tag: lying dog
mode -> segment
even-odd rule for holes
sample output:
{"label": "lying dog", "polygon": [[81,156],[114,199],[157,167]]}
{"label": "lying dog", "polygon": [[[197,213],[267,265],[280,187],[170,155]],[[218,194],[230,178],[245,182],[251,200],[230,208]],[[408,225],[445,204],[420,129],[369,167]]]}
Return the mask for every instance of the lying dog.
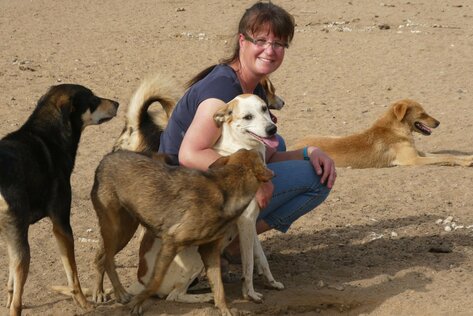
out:
{"label": "lying dog", "polygon": [[99,279],[105,270],[111,281],[117,301],[126,304],[131,298],[121,284],[115,268],[114,256],[127,245],[140,223],[161,240],[161,248],[157,255],[154,271],[144,290],[132,299],[132,314],[142,314],[142,303],[158,290],[169,267],[177,253],[191,246],[197,246],[205,267],[214,295],[215,304],[223,315],[231,315],[226,303],[220,271],[220,256],[227,230],[233,225],[252,200],[260,184],[270,180],[274,174],[265,165],[259,153],[255,151],[241,150],[229,156],[220,158],[205,171],[167,165],[164,161],[163,155],[155,155],[154,159],[141,154],[128,151],[119,151],[106,155],[97,168],[91,197],[98,219],[103,242],[97,253],[97,268]]}
{"label": "lying dog", "polygon": [[5,136],[0,142],[0,233],[6,240],[10,260],[9,269],[7,306],[10,310],[10,315],[20,315],[22,307],[22,295],[29,269],[30,259],[30,250],[28,240],[28,227],[44,217],[49,217],[53,225],[53,231],[57,241],[69,284],[75,301],[83,308],[90,306],[83,294],[77,274],[77,269],[75,260],[73,235],[70,223],[71,191],[70,178],[74,165],[82,130],[88,125],[99,124],[113,118],[116,114],[119,103],[106,99],[97,97],[88,89],[80,85],[62,84],[51,88],[38,102],[36,108],[21,128]]}
{"label": "lying dog", "polygon": [[446,154],[440,154],[422,153],[416,149],[412,133],[416,132],[427,136],[431,134],[431,128],[435,128],[441,123],[426,113],[420,104],[412,100],[407,99],[396,102],[390,106],[389,110],[368,129],[360,133],[342,137],[326,137],[308,136],[296,142],[292,148],[300,148],[306,146],[315,146],[320,148],[334,160],[337,167],[368,168],[376,168],[396,166],[423,165],[446,165],[473,166],[473,156],[458,156]]}

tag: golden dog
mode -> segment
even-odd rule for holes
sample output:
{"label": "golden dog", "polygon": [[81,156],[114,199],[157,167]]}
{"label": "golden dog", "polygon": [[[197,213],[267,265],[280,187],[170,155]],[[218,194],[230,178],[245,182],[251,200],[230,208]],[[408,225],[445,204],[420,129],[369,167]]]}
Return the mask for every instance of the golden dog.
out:
{"label": "golden dog", "polygon": [[330,136],[326,137],[308,136],[296,142],[291,148],[300,148],[306,146],[316,146],[323,150],[334,160],[337,167],[368,168],[376,168],[396,166],[427,165],[445,165],[452,166],[456,165],[468,167],[473,165],[473,155],[460,156],[448,154],[441,154],[423,153],[416,149],[412,133],[416,132],[427,136],[431,134],[431,128],[436,128],[440,123],[426,112],[420,104],[412,100],[406,99],[393,103],[386,113],[380,118],[368,129],[360,133],[342,137]]}

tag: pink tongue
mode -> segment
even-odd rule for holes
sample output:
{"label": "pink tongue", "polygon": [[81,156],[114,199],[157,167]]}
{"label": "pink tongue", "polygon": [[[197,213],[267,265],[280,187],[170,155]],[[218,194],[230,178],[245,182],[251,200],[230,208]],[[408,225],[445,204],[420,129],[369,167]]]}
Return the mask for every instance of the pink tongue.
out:
{"label": "pink tongue", "polygon": [[261,138],[261,139],[266,146],[271,148],[275,148],[277,147],[279,143],[278,139],[274,134],[272,137],[268,138]]}

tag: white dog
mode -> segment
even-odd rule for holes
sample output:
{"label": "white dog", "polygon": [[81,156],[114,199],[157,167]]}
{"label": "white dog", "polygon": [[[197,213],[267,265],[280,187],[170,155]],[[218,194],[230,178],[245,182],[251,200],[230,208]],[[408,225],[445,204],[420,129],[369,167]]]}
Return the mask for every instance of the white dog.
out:
{"label": "white dog", "polygon": [[[242,148],[259,150],[264,158],[265,152],[265,146],[277,146],[276,134],[277,128],[271,119],[268,107],[262,99],[255,95],[245,94],[237,97],[216,112],[214,116],[216,124],[222,128],[222,135],[213,148],[221,155],[228,155]],[[227,232],[228,244],[239,234],[242,257],[243,277],[242,293],[245,298],[260,302],[263,296],[254,290],[253,281],[254,257],[255,256],[259,274],[264,274],[270,286],[276,289],[284,289],[283,284],[275,280],[270,271],[268,263],[256,232],[256,222],[260,209],[254,198],[237,222],[239,223]],[[126,149],[139,151],[143,148],[151,148],[146,143],[150,133],[161,133],[162,127],[150,118],[147,110],[151,103],[157,100],[163,103],[168,117],[170,113],[170,99],[166,93],[160,94],[159,86],[163,81],[156,77],[144,81],[132,98],[127,113],[127,126],[120,137],[115,149],[122,147]],[[177,255],[170,267],[156,295],[171,301],[190,302],[208,302],[214,299],[212,293],[198,294],[187,294],[188,286],[200,275],[204,268],[202,261],[196,247],[190,247]],[[160,240],[145,231],[140,250],[140,264],[138,270],[138,281],[127,290],[134,294],[140,293],[152,276],[157,253],[160,248]],[[279,102],[275,107],[280,108],[285,103],[274,95],[274,88],[270,82],[262,82],[270,101]],[[106,298],[102,284],[97,284],[92,296],[96,302],[104,302]],[[131,143],[142,144],[139,148],[130,148],[130,142],[125,139],[131,130],[134,138],[139,137],[139,141],[135,140]],[[142,128],[142,121],[154,122],[154,130],[149,126]],[[156,147],[156,134],[154,134],[153,146]]]}

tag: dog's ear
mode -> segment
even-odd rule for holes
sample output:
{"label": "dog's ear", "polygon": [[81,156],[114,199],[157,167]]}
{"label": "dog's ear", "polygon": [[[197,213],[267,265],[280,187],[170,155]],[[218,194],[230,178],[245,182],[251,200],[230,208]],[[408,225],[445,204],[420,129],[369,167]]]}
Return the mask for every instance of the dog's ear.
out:
{"label": "dog's ear", "polygon": [[227,165],[228,162],[230,158],[228,157],[230,156],[224,156],[219,158],[209,166],[209,170],[210,169],[217,167],[221,167]]}
{"label": "dog's ear", "polygon": [[394,104],[393,109],[393,111],[398,121],[402,121],[406,114],[408,109],[408,106],[406,102],[401,101]]}
{"label": "dog's ear", "polygon": [[226,104],[220,107],[215,113],[213,117],[215,122],[218,128],[219,127],[220,128],[223,124],[232,114],[235,103],[238,102],[235,98]]}
{"label": "dog's ear", "polygon": [[225,105],[225,106],[220,107],[215,113],[213,117],[214,121],[219,128],[222,126],[225,121],[225,114],[227,110],[228,106],[229,105]]}
{"label": "dog's ear", "polygon": [[256,174],[257,180],[261,182],[267,182],[271,180],[274,176],[274,175],[273,171],[262,165]]}

